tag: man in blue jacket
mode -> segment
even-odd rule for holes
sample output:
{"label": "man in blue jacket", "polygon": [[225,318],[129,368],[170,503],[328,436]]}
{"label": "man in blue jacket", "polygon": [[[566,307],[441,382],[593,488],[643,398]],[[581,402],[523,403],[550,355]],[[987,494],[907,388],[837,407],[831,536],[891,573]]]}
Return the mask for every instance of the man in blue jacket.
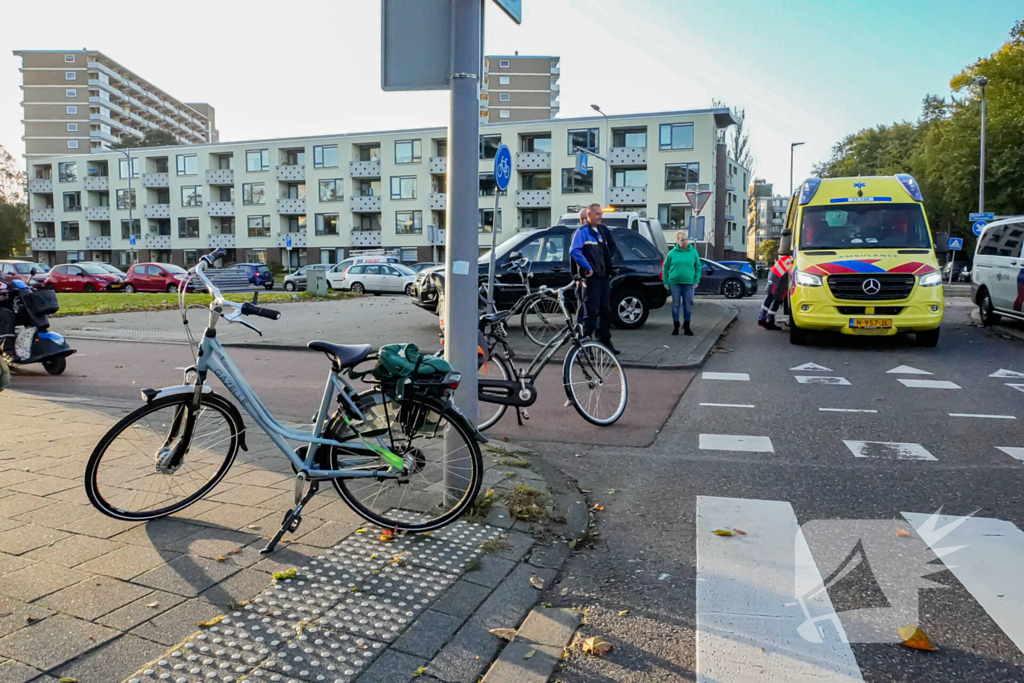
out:
{"label": "man in blue jacket", "polygon": [[571,243],[570,255],[584,280],[584,310],[583,331],[584,335],[593,337],[610,348],[615,354],[619,353],[612,345],[610,333],[611,312],[610,293],[610,282],[613,272],[611,255],[616,247],[609,230],[602,224],[603,212],[601,204],[595,203],[590,205],[587,211],[587,222],[577,229]]}

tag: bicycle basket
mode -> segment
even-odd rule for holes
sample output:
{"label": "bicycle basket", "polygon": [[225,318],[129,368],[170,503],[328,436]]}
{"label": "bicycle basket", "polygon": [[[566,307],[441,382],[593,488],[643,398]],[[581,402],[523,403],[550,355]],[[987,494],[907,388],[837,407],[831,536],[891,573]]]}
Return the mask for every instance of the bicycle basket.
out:
{"label": "bicycle basket", "polygon": [[32,316],[44,316],[56,313],[60,309],[56,293],[48,289],[20,294],[27,313]]}

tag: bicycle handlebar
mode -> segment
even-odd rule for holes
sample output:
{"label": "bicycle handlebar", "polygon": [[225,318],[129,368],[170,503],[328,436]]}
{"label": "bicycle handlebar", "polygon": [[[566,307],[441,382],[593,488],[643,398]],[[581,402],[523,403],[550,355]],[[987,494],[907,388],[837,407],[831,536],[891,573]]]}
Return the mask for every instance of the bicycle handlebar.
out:
{"label": "bicycle handlebar", "polygon": [[241,306],[241,311],[242,315],[254,315],[273,320],[278,320],[281,315],[280,311],[255,305],[249,302],[243,302]]}
{"label": "bicycle handlebar", "polygon": [[220,291],[206,275],[204,270],[215,261],[224,257],[227,253],[223,248],[219,248],[203,256],[193,269],[196,276],[203,282],[213,299],[211,307],[226,307],[234,309],[236,313],[223,315],[230,322],[236,322],[239,315],[255,315],[277,321],[281,316],[280,311],[255,305],[250,302],[239,303],[225,299]]}

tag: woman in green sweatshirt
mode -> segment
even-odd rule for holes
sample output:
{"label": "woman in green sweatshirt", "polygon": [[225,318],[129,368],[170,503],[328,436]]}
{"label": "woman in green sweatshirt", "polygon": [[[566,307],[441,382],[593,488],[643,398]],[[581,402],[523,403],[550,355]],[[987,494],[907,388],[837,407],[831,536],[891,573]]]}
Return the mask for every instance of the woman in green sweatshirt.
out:
{"label": "woman in green sweatshirt", "polygon": [[696,248],[690,244],[687,234],[682,231],[676,233],[676,244],[665,257],[663,265],[663,282],[670,290],[673,301],[672,306],[673,330],[671,335],[678,335],[680,326],[679,315],[681,305],[683,309],[683,327],[684,335],[693,336],[690,323],[694,291],[700,280],[702,269],[702,265]]}

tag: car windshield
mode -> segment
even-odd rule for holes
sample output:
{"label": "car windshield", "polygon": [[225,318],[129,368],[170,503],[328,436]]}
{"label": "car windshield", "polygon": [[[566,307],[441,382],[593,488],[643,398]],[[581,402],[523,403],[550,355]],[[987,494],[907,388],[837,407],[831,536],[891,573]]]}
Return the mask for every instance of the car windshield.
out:
{"label": "car windshield", "polygon": [[406,266],[402,264],[392,264],[392,267],[396,268],[401,274],[406,275],[416,275],[415,271]]}
{"label": "car windshield", "polygon": [[30,274],[34,268],[37,272],[43,272],[44,269],[38,267],[34,264],[24,263],[17,263],[13,264],[16,272],[24,274]]}
{"label": "car windshield", "polygon": [[[538,231],[534,230],[527,230],[517,235],[518,239],[516,238],[510,239],[498,245],[495,250],[495,257],[497,261],[510,252],[515,251],[533,235]],[[490,260],[490,249],[479,256],[478,262],[482,264],[489,264]]]}
{"label": "car windshield", "polygon": [[109,273],[119,275],[124,274],[120,270],[113,266],[108,264],[97,264],[102,268]]}
{"label": "car windshield", "polygon": [[85,273],[93,275],[106,275],[111,274],[101,266],[93,264],[86,265],[81,263],[79,266]]}
{"label": "car windshield", "polygon": [[186,270],[176,265],[170,264],[161,264],[162,268],[171,274],[185,274],[188,272]]}
{"label": "car windshield", "polygon": [[861,204],[817,206],[804,207],[801,225],[799,248],[804,249],[842,249],[872,247],[885,248],[911,248],[930,249],[932,244],[921,206],[915,203],[886,204]]}

